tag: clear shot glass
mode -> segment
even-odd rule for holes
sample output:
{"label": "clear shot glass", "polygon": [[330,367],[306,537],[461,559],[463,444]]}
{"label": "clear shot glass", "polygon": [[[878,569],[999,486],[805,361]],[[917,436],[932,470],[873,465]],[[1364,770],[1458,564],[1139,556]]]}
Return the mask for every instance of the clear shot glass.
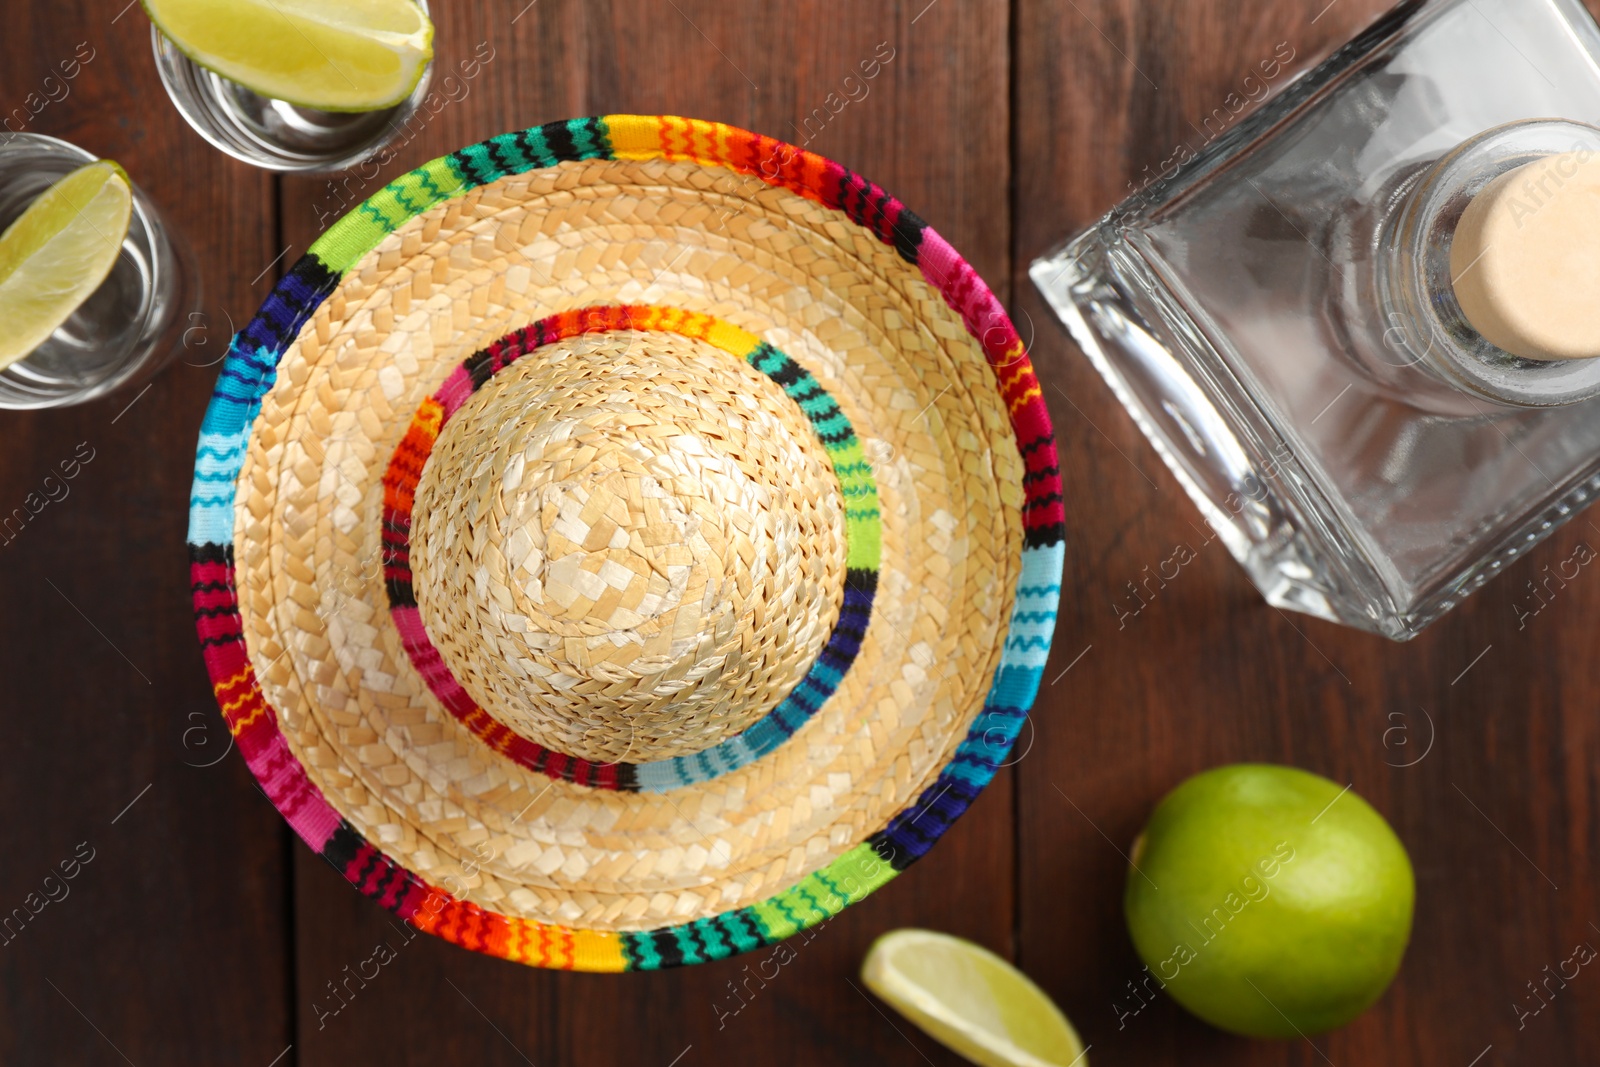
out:
{"label": "clear shot glass", "polygon": [[[48,408],[82,403],[153,377],[176,353],[188,314],[199,308],[199,278],[185,247],[169,235],[159,213],[135,184],[131,223],[117,262],[106,279],[52,335],[25,357],[0,371],[0,409]],[[52,183],[99,157],[63,141],[35,133],[0,134],[0,232],[11,225]]]}
{"label": "clear shot glass", "polygon": [[[152,41],[158,71],[170,98],[190,126],[212,145],[235,159],[272,171],[287,173],[324,173],[345,170],[384,148],[401,130],[427,95],[432,73],[431,61],[408,99],[391,108],[364,112],[325,112],[266,97],[202,67],[185,56],[173,42],[152,25]],[[429,11],[426,0],[415,0],[425,13]]]}

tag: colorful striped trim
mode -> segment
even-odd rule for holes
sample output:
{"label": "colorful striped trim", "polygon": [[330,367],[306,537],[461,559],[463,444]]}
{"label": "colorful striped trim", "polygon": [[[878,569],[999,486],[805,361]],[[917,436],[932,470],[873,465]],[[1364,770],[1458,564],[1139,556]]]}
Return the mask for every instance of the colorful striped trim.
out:
{"label": "colorful striped trim", "polygon": [[[335,224],[281,280],[253,320],[234,338],[200,431],[188,538],[197,632],[218,701],[239,748],[264,791],[300,836],[363,893],[423,930],[470,949],[538,966],[595,971],[645,970],[715,959],[767,945],[820,923],[875,890],[926,852],[998,771],[1037,695],[1059,599],[1064,552],[1065,510],[1050,419],[1025,347],[1003,308],[973,269],[935,231],[878,186],[827,159],[788,144],[721,124],[673,117],[609,116],[561,122],[501,136],[441,158],[399,178]],[[275,382],[277,364],[316,308],[386,235],[420,213],[504,175],[592,158],[685,160],[757,178],[835,209],[891,246],[943,296],[984,350],[1008,409],[1024,467],[1022,572],[1009,634],[1041,640],[1006,643],[983,710],[938,778],[880,832],[767,901],[695,922],[636,934],[579,930],[503,915],[460,899],[460,887],[430,885],[367,842],[329,803],[291,753],[250,663],[238,607],[232,548],[235,486],[261,399]]]}
{"label": "colorful striped trim", "polygon": [[[418,410],[384,474],[384,572],[392,616],[412,664],[450,714],[492,749],[534,772],[592,788],[657,793],[720,777],[776,750],[825,704],[853,665],[869,625],[881,554],[880,514],[875,479],[848,418],[815,378],[782,352],[739,327],[707,315],[665,306],[596,306],[553,315],[513,333],[469,357]],[[415,598],[410,563],[410,540],[415,492],[439,434],[468,398],[499,372],[538,348],[577,336],[624,330],[674,333],[704,341],[744,361],[779,385],[810,421],[832,463],[845,503],[846,579],[840,616],[815,662],[790,693],[759,721],[701,753],[642,763],[597,763],[535,744],[492,718],[461,686],[426,633]]]}

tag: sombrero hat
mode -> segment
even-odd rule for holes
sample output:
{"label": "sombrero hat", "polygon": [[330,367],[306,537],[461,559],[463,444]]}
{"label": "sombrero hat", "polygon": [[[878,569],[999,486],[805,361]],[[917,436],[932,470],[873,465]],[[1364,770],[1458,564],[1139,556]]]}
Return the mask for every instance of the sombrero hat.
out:
{"label": "sombrero hat", "polygon": [[615,972],[706,961],[780,940],[865,896],[925,853],[1002,766],[1036,694],[1053,627],[1063,558],[1063,508],[1050,423],[1024,347],[996,298],[943,239],[879,187],[814,154],[724,125],[667,117],[608,116],[546,125],[465,148],[403,176],[335,224],[286,276],[230,348],[199,438],[189,541],[199,637],[226,722],[264,791],[304,840],[359,889],[419,928],[475,950],[541,966]]}

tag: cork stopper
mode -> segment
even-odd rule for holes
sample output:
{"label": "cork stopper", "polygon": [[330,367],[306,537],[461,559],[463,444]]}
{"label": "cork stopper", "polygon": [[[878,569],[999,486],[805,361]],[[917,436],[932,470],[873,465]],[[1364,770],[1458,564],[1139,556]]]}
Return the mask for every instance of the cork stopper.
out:
{"label": "cork stopper", "polygon": [[1600,318],[1594,296],[1600,289],[1600,156],[1588,150],[1555,154],[1516,168],[1494,179],[1469,203],[1455,230],[1450,255],[1450,274],[1458,303],[1470,324],[1489,342],[1516,356],[1535,361],[1579,360],[1600,357]]}

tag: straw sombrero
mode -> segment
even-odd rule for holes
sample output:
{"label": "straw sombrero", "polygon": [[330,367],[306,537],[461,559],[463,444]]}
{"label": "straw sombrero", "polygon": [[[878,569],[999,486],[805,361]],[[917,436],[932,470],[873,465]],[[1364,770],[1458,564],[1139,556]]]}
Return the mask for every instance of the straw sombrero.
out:
{"label": "straw sombrero", "polygon": [[943,239],[879,187],[816,155],[727,126],[675,118],[609,116],[547,125],[474,145],[405,175],[334,225],[290,272],[231,346],[199,439],[189,541],[198,630],[223,715],[263,789],[308,844],[359,889],[419,928],[473,949],[540,966],[614,972],[701,962],[771,943],[824,920],[920,858],[1002,766],[1036,694],[1054,623],[1063,556],[1063,508],[1050,423],[1024,347],[993,294]]}

